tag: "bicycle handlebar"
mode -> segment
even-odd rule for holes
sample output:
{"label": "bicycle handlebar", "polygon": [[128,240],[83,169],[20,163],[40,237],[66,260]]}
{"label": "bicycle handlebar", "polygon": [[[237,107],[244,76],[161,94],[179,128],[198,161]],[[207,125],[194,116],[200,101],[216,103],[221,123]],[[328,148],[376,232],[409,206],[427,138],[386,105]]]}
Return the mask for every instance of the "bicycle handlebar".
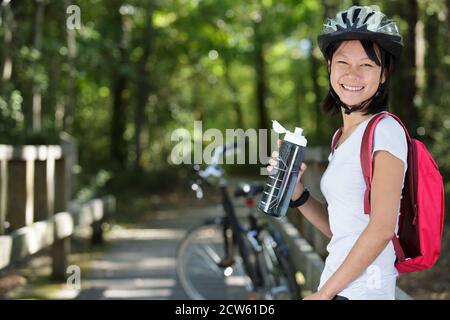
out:
{"label": "bicycle handlebar", "polygon": [[[238,141],[224,145],[217,146],[214,150],[211,162],[203,171],[198,164],[194,165],[193,170],[194,173],[201,183],[205,183],[207,186],[211,186],[211,184],[207,179],[208,177],[213,176],[217,178],[222,178],[223,174],[223,171],[219,165],[219,160],[222,155],[228,156],[240,150]],[[198,198],[203,198],[203,193],[201,187],[199,183],[193,183],[191,187],[196,191]],[[248,137],[245,137],[244,142],[244,146],[248,145]]]}
{"label": "bicycle handlebar", "polygon": [[204,183],[209,186],[211,186],[211,184],[207,179],[206,180],[207,176],[205,177],[202,170],[201,170],[199,165],[194,165],[193,170],[195,175]]}
{"label": "bicycle handlebar", "polygon": [[[212,158],[211,163],[204,171],[207,171],[209,167],[216,167],[218,166],[218,162],[221,156],[223,155],[227,156],[231,155],[235,152],[238,152],[242,146],[242,144],[239,144],[237,140],[235,142],[224,145],[219,146],[214,149]],[[243,145],[246,146],[249,144],[248,137],[246,137],[245,136]],[[209,169],[208,174],[215,174],[215,172],[213,169]]]}

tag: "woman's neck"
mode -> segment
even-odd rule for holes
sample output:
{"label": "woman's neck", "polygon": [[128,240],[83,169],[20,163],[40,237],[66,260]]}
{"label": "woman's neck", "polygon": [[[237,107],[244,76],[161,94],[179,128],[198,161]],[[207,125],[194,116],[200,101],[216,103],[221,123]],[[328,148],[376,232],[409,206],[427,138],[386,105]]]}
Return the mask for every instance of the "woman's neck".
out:
{"label": "woman's neck", "polygon": [[358,112],[352,113],[348,115],[342,110],[343,122],[343,128],[342,133],[346,133],[350,131],[356,126],[365,120],[371,117],[371,114],[367,115],[363,115],[363,112]]}

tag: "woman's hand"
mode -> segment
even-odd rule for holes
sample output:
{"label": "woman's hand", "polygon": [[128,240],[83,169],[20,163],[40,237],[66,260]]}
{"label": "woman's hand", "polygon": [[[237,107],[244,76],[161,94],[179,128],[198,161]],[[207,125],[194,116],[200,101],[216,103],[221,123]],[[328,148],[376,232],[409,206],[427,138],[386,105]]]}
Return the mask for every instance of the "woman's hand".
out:
{"label": "woman's hand", "polygon": [[[303,162],[300,167],[300,171],[298,176],[296,185],[294,191],[292,195],[291,200],[297,200],[301,195],[303,193],[304,187],[300,180],[303,174],[307,168],[307,165]],[[269,164],[267,167],[268,172],[271,172],[278,162],[277,159],[279,155],[278,151],[273,151],[271,157],[273,157],[269,160]],[[280,147],[282,142],[283,141],[279,140],[277,142],[279,147]]]}

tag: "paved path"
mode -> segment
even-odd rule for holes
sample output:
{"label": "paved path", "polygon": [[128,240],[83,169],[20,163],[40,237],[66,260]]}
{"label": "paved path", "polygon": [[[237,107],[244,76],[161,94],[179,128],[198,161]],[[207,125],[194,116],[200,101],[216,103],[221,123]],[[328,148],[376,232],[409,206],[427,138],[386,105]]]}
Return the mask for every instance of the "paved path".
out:
{"label": "paved path", "polygon": [[112,246],[104,255],[92,261],[90,270],[87,275],[82,275],[82,290],[76,299],[188,299],[177,280],[175,268],[176,264],[175,257],[177,245],[180,240],[190,228],[202,222],[205,218],[221,214],[220,207],[210,207],[203,208],[188,208],[184,210],[171,210],[157,211],[149,226],[137,229],[112,228],[107,240]]}

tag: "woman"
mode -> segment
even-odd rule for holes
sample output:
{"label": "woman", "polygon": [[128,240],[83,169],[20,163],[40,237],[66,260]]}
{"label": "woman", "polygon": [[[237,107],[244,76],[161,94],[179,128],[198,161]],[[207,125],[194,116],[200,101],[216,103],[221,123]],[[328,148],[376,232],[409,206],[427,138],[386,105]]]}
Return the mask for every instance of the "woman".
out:
{"label": "woman", "polygon": [[[301,171],[291,202],[308,220],[331,240],[327,247],[328,255],[317,291],[304,299],[395,299],[396,278],[398,274],[394,265],[396,257],[391,239],[397,229],[401,195],[407,166],[407,145],[406,136],[400,124],[390,116],[383,118],[377,125],[374,135],[373,164],[373,179],[371,187],[371,215],[364,214],[363,196],[366,187],[364,182],[359,155],[363,133],[371,117],[387,109],[388,85],[393,68],[399,57],[402,46],[402,39],[396,24],[382,13],[369,7],[354,6],[340,13],[333,19],[328,19],[323,32],[318,38],[319,46],[327,61],[330,83],[329,93],[324,102],[324,109],[331,113],[341,113],[343,121],[342,134],[335,149],[328,158],[329,164],[320,181],[321,190],[327,202],[323,204],[312,197],[300,181],[307,165],[302,164]],[[270,159],[268,170],[272,169],[277,161]],[[274,151],[273,158],[278,156]]]}

